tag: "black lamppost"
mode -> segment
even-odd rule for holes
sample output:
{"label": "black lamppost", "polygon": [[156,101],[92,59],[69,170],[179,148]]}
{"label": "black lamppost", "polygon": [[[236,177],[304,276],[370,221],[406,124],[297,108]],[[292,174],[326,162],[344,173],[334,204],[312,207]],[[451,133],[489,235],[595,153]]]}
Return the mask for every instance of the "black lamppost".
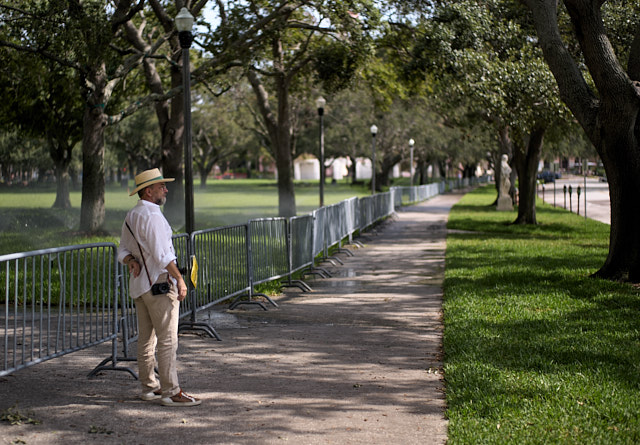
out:
{"label": "black lamppost", "polygon": [[184,169],[185,179],[185,204],[186,232],[190,235],[194,230],[194,210],[193,187],[192,158],[192,141],[191,108],[189,50],[193,40],[192,30],[194,18],[190,13],[187,8],[183,7],[179,12],[175,19],[175,24],[179,34],[180,45],[182,49],[183,68],[182,66],[184,109],[184,161],[185,165]]}
{"label": "black lamppost", "polygon": [[415,142],[413,138],[409,140],[410,154],[410,185],[413,186],[414,180],[413,181],[414,175],[414,160],[413,162],[414,146]]}
{"label": "black lamppost", "polygon": [[323,122],[324,108],[326,104],[326,100],[321,96],[316,99],[316,105],[318,113],[319,119],[319,143],[320,155],[319,159],[320,177],[319,200],[319,207],[324,207],[324,192],[325,176],[324,153],[324,133]]}
{"label": "black lamppost", "polygon": [[372,137],[372,176],[371,185],[372,195],[376,194],[375,193],[375,184],[376,162],[376,135],[378,131],[378,127],[374,124],[375,125],[371,125],[370,130]]}

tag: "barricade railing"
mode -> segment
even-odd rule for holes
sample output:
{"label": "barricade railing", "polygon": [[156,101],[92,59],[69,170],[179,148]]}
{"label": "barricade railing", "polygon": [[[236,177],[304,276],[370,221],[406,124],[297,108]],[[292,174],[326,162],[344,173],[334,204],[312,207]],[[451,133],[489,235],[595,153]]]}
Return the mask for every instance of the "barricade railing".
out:
{"label": "barricade railing", "polygon": [[[112,340],[112,353],[90,375],[102,370],[125,370],[136,376],[131,369],[118,366],[118,361],[131,360],[129,349],[138,336],[135,304],[128,294],[128,270],[117,262],[117,246],[112,243],[98,243],[0,256],[0,295],[1,300],[0,330],[5,334],[0,349],[0,377],[43,361]],[[326,260],[329,247],[340,246],[343,240],[393,214],[397,206],[426,199],[452,188],[470,184],[467,180],[450,180],[424,186],[393,188],[388,192],[362,198],[352,198],[331,206],[320,208],[308,215],[290,218],[267,218],[251,220],[246,224],[221,227],[172,236],[180,268],[191,265],[191,255],[197,258],[197,285],[180,305],[181,328],[201,328],[220,339],[212,326],[197,322],[197,313],[228,300],[235,305],[253,301],[252,296],[260,295],[277,306],[267,295],[255,293],[253,286],[284,278],[291,284],[293,274],[307,272],[329,277],[329,272],[316,265],[316,257]],[[124,357],[118,355],[118,337],[122,342]],[[298,279],[303,290],[311,289]]]}
{"label": "barricade railing", "polygon": [[345,236],[348,238],[348,242],[351,243],[353,242],[353,236],[359,228],[358,221],[359,218],[358,213],[358,198],[353,197],[344,201],[345,205],[346,219],[345,217],[346,225],[346,232]]}
{"label": "barricade railing", "polygon": [[193,233],[192,238],[194,253],[198,262],[198,285],[196,289],[196,298],[194,310],[202,310],[230,299],[249,291],[248,224],[243,224],[197,231]]}
{"label": "barricade railing", "polygon": [[361,214],[360,229],[363,230],[369,227],[379,220],[390,216],[395,210],[393,192],[388,192],[384,193],[379,193],[375,195],[362,198],[360,198],[360,210]]}
{"label": "barricade railing", "polygon": [[248,277],[249,281],[245,299],[237,298],[232,302],[230,308],[234,308],[241,304],[255,304],[267,310],[261,301],[252,299],[256,296],[261,296],[274,306],[278,306],[267,294],[255,292],[255,285],[278,279],[287,275],[288,271],[288,246],[288,231],[286,218],[263,218],[250,220],[248,224],[247,245],[248,251],[247,255],[249,272]]}
{"label": "barricade railing", "polygon": [[341,202],[340,203],[324,207],[324,224],[317,230],[323,230],[324,233],[323,240],[322,256],[321,260],[326,262],[344,264],[337,256],[329,255],[329,248],[339,243],[342,237],[341,236],[342,231],[341,214],[344,210]]}
{"label": "barricade railing", "polygon": [[285,276],[289,273],[288,261],[287,234],[287,218],[264,218],[249,221],[249,228],[252,257],[252,284],[255,285],[278,279]]}
{"label": "barricade railing", "polygon": [[321,254],[323,259],[326,257],[325,246],[325,223],[327,211],[327,207],[322,207],[311,212],[313,216],[312,237],[312,251],[309,259],[311,263],[310,267],[306,271],[307,273],[321,275],[319,276],[328,277],[332,275],[324,268],[317,266],[315,258]]}
{"label": "barricade railing", "polygon": [[[172,242],[177,259],[177,264],[183,274],[184,274],[189,270],[190,258],[190,239],[189,234],[174,234],[172,237]],[[184,318],[192,314],[192,307],[195,307],[190,303],[188,298],[187,298],[181,302],[180,313],[181,318]]]}
{"label": "barricade railing", "polygon": [[0,377],[50,359],[116,339],[118,332],[117,296],[118,298],[116,247],[113,243],[96,243],[5,255],[0,256],[0,281],[3,285],[0,330],[3,334],[3,340],[0,346]]}
{"label": "barricade railing", "polygon": [[333,258],[338,259],[335,254],[340,253],[344,253],[348,255],[352,255],[351,251],[342,248],[342,241],[352,233],[353,227],[353,218],[350,200],[346,200],[328,207],[329,212],[325,226],[326,230],[325,241],[328,248],[336,247]]}
{"label": "barricade railing", "polygon": [[293,217],[289,219],[289,280],[292,274],[309,268],[314,265],[313,243],[314,245],[314,214],[308,214],[308,215]]}
{"label": "barricade railing", "polygon": [[432,184],[410,187],[392,187],[391,189],[394,193],[394,201],[395,207],[398,207],[426,200],[440,193],[440,183],[432,183]]}

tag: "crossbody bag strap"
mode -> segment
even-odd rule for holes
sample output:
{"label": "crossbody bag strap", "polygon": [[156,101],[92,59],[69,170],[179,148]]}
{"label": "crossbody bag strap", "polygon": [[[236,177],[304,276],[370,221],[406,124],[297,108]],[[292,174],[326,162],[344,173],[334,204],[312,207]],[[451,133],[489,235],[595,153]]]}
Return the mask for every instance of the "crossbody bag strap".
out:
{"label": "crossbody bag strap", "polygon": [[143,255],[142,250],[142,249],[133,232],[126,220],[125,219],[125,223],[132,236],[136,242],[138,246],[139,250],[143,263],[146,272],[148,277],[149,285],[152,286],[152,285],[149,272],[146,265],[146,262]]}

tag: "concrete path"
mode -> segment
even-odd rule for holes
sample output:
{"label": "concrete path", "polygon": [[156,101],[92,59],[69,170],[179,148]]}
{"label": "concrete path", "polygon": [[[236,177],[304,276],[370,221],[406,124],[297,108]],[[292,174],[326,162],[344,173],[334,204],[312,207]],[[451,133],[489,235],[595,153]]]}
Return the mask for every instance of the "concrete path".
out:
{"label": "concrete path", "polygon": [[179,372],[184,390],[204,399],[200,407],[173,409],[137,399],[138,385],[127,373],[105,372],[90,381],[85,375],[110,352],[107,344],[44,363],[0,379],[0,414],[12,411],[41,422],[33,425],[24,419],[19,426],[0,421],[0,443],[51,444],[89,443],[101,444],[386,444],[445,444],[447,435],[441,349],[442,337],[441,305],[447,216],[452,205],[462,196],[450,193],[400,211],[397,216],[363,238],[364,247],[352,249],[353,256],[339,255],[345,265],[324,264],[333,276],[307,280],[314,292],[304,293],[293,287],[275,299],[280,307],[264,311],[254,306],[240,306],[237,310],[205,314],[224,340],[220,342],[193,334],[182,334],[179,355]]}

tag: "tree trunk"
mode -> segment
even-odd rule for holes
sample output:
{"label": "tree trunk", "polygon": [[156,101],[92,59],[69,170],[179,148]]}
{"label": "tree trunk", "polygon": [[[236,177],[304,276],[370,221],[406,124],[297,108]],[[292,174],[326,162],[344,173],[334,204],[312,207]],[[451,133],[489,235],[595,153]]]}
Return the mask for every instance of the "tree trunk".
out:
{"label": "tree trunk", "polygon": [[421,185],[428,184],[429,179],[428,176],[428,164],[426,160],[418,159],[417,162],[417,166],[416,168],[418,175],[419,180],[418,180],[416,185]]}
{"label": "tree trunk", "polygon": [[380,172],[376,172],[376,191],[382,191],[381,186],[389,186],[390,182],[390,175],[393,168],[396,164],[402,160],[402,154],[389,154],[384,156],[383,157]]}
{"label": "tree trunk", "polygon": [[464,167],[463,174],[463,178],[471,178],[475,177],[476,173],[476,166],[474,165],[465,165]]}
{"label": "tree trunk", "polygon": [[206,166],[200,166],[199,170],[200,178],[200,189],[205,191],[207,182],[207,178],[210,172],[210,168],[208,172]]}
{"label": "tree trunk", "polygon": [[357,181],[356,173],[357,171],[357,161],[356,157],[349,155],[350,163],[349,168],[348,166],[349,174],[350,178],[351,176],[351,183],[352,185],[356,183]]}
{"label": "tree trunk", "polygon": [[516,168],[519,181],[519,194],[518,215],[513,224],[537,224],[536,213],[536,173],[542,148],[545,129],[541,128],[537,128],[532,131],[529,137],[529,141],[524,149],[513,149],[514,163]]}
{"label": "tree trunk", "polygon": [[557,18],[557,4],[555,0],[524,0],[532,12],[537,33],[547,62],[557,82],[561,97],[583,128],[596,149],[603,163],[609,186],[611,217],[609,252],[604,264],[594,275],[606,279],[640,282],[640,197],[640,122],[638,118],[640,111],[640,84],[640,28],[637,28],[635,39],[630,48],[628,72],[621,66],[608,38],[601,12],[604,2],[582,2],[575,0],[565,0],[583,56],[597,91],[593,91],[581,73],[579,63],[573,58],[560,34]]}
{"label": "tree trunk", "polygon": [[623,119],[623,115],[614,112],[608,117],[602,117],[603,130],[603,139],[601,144],[596,148],[602,159],[606,174],[609,187],[611,215],[611,223],[609,252],[604,264],[595,275],[602,278],[618,280],[629,280],[633,282],[640,282],[640,222],[640,173],[638,169],[640,162],[640,147],[637,136],[633,134],[635,119]]}
{"label": "tree trunk", "polygon": [[56,165],[55,164],[56,187],[56,198],[52,207],[54,208],[67,209],[71,208],[70,197],[70,178],[68,164]]}
{"label": "tree trunk", "polygon": [[56,182],[56,197],[52,207],[55,208],[67,209],[71,208],[70,197],[70,181],[69,166],[71,162],[72,145],[64,142],[52,141],[50,143],[50,155],[54,163]]}
{"label": "tree trunk", "polygon": [[96,233],[103,227],[105,216],[105,204],[104,200],[105,188],[104,165],[104,129],[107,123],[104,108],[108,98],[106,92],[106,74],[104,64],[90,72],[88,80],[93,86],[93,90],[89,93],[83,119],[83,134],[82,151],[83,155],[82,188],[80,225],[80,232],[91,233]]}
{"label": "tree trunk", "polygon": [[272,144],[277,152],[276,159],[278,174],[279,216],[284,217],[291,217],[296,216],[296,208],[294,184],[292,149],[292,126],[290,117],[289,90],[289,80],[283,75],[277,77],[276,83],[278,103],[278,129],[277,127],[278,138],[277,143]]}
{"label": "tree trunk", "polygon": [[[164,207],[164,213],[173,227],[183,227],[186,220],[185,205],[184,173],[183,169],[184,161],[184,95],[180,94],[173,97],[168,105],[164,104],[164,113],[158,113],[159,121],[162,131],[162,168],[164,177],[176,178],[174,182],[167,183],[168,189],[167,200]],[[171,83],[173,88],[182,86],[181,66],[182,68],[181,57],[179,57],[178,66],[171,66]],[[171,111],[167,114],[167,109]]]}
{"label": "tree trunk", "polygon": [[186,220],[185,209],[185,197],[183,165],[184,151],[183,147],[184,121],[183,106],[175,103],[180,102],[184,99],[182,95],[178,95],[173,98],[171,102],[171,118],[166,122],[162,132],[162,164],[163,176],[176,179],[174,181],[166,184],[169,191],[164,208],[164,212],[167,219],[173,227],[180,227],[184,225]]}
{"label": "tree trunk", "polygon": [[293,178],[293,163],[291,149],[291,128],[289,98],[289,79],[282,74],[276,76],[277,117],[275,116],[271,108],[266,90],[255,72],[249,71],[247,75],[255,93],[260,111],[267,128],[276,163],[279,206],[278,214],[282,217],[291,217],[296,215],[296,208]]}

